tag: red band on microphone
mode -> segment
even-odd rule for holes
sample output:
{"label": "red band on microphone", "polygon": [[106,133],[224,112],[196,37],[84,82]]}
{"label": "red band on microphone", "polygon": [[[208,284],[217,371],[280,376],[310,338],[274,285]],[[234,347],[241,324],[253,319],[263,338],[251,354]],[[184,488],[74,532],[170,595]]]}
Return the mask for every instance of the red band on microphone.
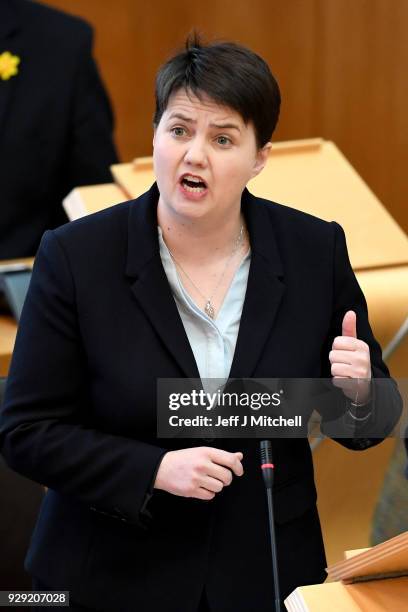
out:
{"label": "red band on microphone", "polygon": [[274,469],[274,464],[268,463],[261,465],[261,469],[271,468]]}

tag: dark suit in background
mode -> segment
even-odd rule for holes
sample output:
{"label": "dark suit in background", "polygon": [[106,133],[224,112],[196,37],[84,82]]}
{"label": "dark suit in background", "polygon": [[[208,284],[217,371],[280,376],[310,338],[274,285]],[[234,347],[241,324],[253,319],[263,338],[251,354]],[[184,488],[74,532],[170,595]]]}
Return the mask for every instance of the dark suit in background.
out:
{"label": "dark suit in background", "polygon": [[[46,233],[37,257],[14,352],[0,428],[0,448],[12,468],[49,487],[27,557],[27,570],[51,588],[70,590],[73,600],[87,607],[115,612],[148,612],[158,609],[168,612],[196,612],[203,587],[213,612],[270,611],[274,602],[265,497],[256,440],[193,441],[244,453],[244,473],[210,502],[184,498],[156,490],[146,507],[146,499],[161,457],[168,450],[192,446],[191,440],[156,438],[156,378],[200,377],[194,358],[161,262],[158,243],[156,208],[159,195],[156,186],[134,202],[125,203]],[[245,191],[241,201],[251,241],[252,254],[247,289],[230,377],[330,377],[329,351],[334,337],[341,333],[341,322],[348,308],[357,312],[357,335],[370,345],[373,376],[389,377],[369,325],[365,301],[349,264],[344,236],[339,226],[254,197]],[[298,585],[325,580],[325,557],[317,510],[311,451],[307,439],[273,439],[275,465],[275,518],[283,597]],[[390,431],[398,410],[383,406],[384,430]],[[359,449],[375,444],[378,440],[343,439],[344,446]]]}
{"label": "dark suit in background", "polygon": [[[66,221],[61,199],[76,185],[110,181],[109,165],[117,160],[112,138],[112,116],[110,106],[91,53],[92,45],[92,30],[87,23],[58,11],[27,0],[0,0],[0,55],[7,51],[20,58],[17,75],[4,80],[0,78],[0,259],[34,255],[44,231]],[[30,589],[30,579],[23,571],[23,562],[34,522],[43,493],[42,487],[19,476],[0,463],[0,532],[1,538],[0,589]]]}
{"label": "dark suit in background", "polygon": [[26,0],[1,0],[0,19],[0,54],[7,51],[20,58],[18,73],[7,80],[0,80],[0,259],[34,255],[44,230],[63,224],[67,219],[62,208],[62,200],[72,188],[80,185],[107,182],[111,180],[109,166],[117,160],[112,138],[112,116],[108,99],[92,56],[92,30],[86,22],[42,5]]}

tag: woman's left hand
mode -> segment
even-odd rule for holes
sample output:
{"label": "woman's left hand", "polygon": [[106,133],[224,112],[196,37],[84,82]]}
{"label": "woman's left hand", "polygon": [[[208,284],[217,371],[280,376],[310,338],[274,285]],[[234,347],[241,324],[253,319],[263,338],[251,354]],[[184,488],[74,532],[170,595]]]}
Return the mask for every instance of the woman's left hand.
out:
{"label": "woman's left hand", "polygon": [[345,313],[342,324],[342,335],[335,338],[332,345],[332,349],[329,354],[329,358],[331,365],[331,373],[333,377],[333,384],[342,389],[345,395],[357,404],[363,404],[368,401],[370,394],[371,364],[369,346],[363,341],[357,338],[356,325],[356,313],[351,310]]}

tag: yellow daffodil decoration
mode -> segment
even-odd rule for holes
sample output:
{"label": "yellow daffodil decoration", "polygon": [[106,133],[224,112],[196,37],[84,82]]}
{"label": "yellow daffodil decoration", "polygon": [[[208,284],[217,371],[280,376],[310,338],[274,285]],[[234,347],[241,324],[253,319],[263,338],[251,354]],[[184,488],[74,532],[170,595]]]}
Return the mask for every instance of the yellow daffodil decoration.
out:
{"label": "yellow daffodil decoration", "polygon": [[4,51],[4,52],[0,54],[0,80],[9,80],[9,78],[18,74],[18,66],[20,62],[20,58],[17,56],[12,54],[8,51]]}

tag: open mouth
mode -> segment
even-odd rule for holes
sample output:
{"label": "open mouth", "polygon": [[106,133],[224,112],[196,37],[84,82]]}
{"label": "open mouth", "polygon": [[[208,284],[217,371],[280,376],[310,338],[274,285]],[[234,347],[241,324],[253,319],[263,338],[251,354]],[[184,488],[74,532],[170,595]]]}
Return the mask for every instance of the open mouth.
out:
{"label": "open mouth", "polygon": [[191,193],[200,193],[204,192],[207,188],[205,181],[198,177],[191,175],[184,175],[181,179],[181,184],[183,188],[187,191]]}

